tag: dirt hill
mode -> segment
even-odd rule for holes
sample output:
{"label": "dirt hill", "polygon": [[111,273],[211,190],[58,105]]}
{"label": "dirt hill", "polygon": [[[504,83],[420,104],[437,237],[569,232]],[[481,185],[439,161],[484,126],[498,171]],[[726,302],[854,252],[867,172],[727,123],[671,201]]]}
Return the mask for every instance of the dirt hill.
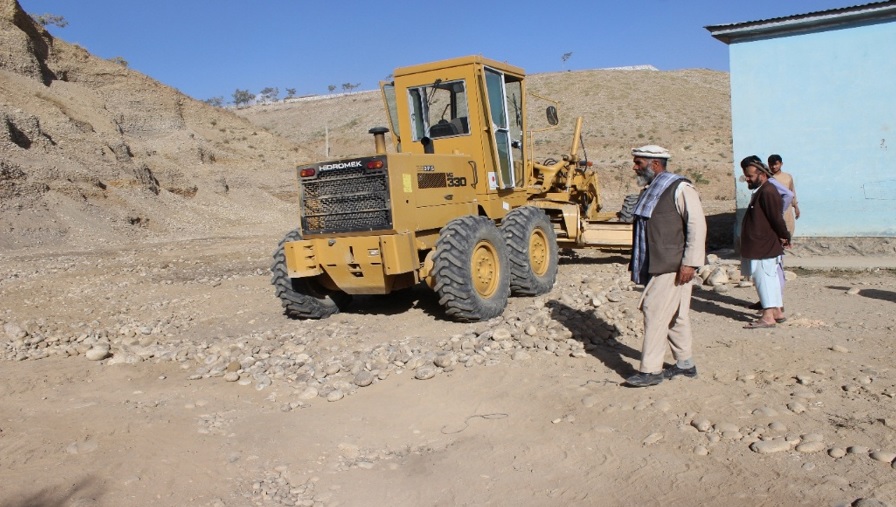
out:
{"label": "dirt hill", "polygon": [[291,166],[309,155],[296,144],[271,134],[231,112],[206,105],[123,65],[95,57],[80,47],[55,38],[23,12],[16,0],[0,0],[0,217],[0,248],[16,248],[63,243],[77,248],[103,243],[145,239],[173,233],[189,236],[219,234],[234,226],[275,222],[280,229],[288,227],[295,186]]}
{"label": "dirt hill", "polygon": [[[386,124],[380,93],[374,91],[253,107],[235,111],[208,106],[121,64],[93,56],[80,47],[53,37],[22,10],[17,0],[0,0],[0,230],[0,249],[43,247],[89,248],[96,245],[226,235],[234,231],[277,231],[276,237],[295,225],[295,163],[323,159],[327,140],[332,158],[370,153],[374,147],[368,128]],[[561,125],[556,129],[536,134],[536,158],[558,157],[568,149],[575,115],[585,116],[584,147],[603,175],[606,208],[615,210],[624,195],[636,191],[631,175],[629,149],[648,142],[666,145],[674,154],[673,168],[699,184],[709,212],[732,210],[728,74],[703,70],[665,72],[647,71],[598,70],[534,75],[530,81],[530,118],[534,129],[548,127],[542,112],[549,103],[538,96],[559,102]]]}

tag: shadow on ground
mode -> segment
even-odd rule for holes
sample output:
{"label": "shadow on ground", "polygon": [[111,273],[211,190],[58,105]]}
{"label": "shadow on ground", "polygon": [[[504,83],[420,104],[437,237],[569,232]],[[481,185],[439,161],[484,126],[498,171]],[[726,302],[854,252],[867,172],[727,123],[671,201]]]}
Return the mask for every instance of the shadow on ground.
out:
{"label": "shadow on ground", "polygon": [[551,312],[551,318],[565,327],[572,333],[572,338],[583,343],[586,347],[586,351],[596,358],[608,368],[616,372],[623,380],[638,372],[624,358],[640,361],[640,352],[616,340],[612,337],[600,338],[604,334],[611,335],[615,327],[597,316],[594,312],[574,309],[556,300],[552,300],[545,303]]}
{"label": "shadow on ground", "polygon": [[563,249],[560,254],[559,261],[559,265],[581,265],[604,264],[613,264],[615,263],[628,264],[630,257],[630,252],[612,252],[604,257],[595,257],[578,255],[580,251],[571,249]]}
{"label": "shadow on ground", "polygon": [[[892,291],[877,289],[860,289],[857,294],[863,297],[896,303],[896,292]],[[843,292],[849,291],[853,287],[849,286],[840,286],[828,285],[826,288]]]}
{"label": "shadow on ground", "polygon": [[0,499],[0,507],[60,507],[78,505],[97,505],[102,504],[101,499],[105,490],[95,478],[89,477],[77,482],[69,487],[59,486],[46,487],[35,493],[11,498],[7,500]]}
{"label": "shadow on ground", "polygon": [[892,291],[883,290],[877,289],[861,289],[858,294],[864,297],[886,301],[896,303],[896,292]]}
{"label": "shadow on ground", "polygon": [[691,310],[702,313],[708,313],[732,320],[748,322],[754,320],[753,314],[747,307],[753,301],[747,301],[724,294],[717,293],[711,290],[704,290],[700,289],[692,292]]}
{"label": "shadow on ground", "polygon": [[375,295],[355,296],[351,305],[346,309],[347,313],[355,314],[380,315],[396,315],[404,313],[413,308],[418,308],[431,317],[441,320],[449,320],[445,313],[444,308],[439,304],[437,294],[422,283],[417,285],[385,295]]}

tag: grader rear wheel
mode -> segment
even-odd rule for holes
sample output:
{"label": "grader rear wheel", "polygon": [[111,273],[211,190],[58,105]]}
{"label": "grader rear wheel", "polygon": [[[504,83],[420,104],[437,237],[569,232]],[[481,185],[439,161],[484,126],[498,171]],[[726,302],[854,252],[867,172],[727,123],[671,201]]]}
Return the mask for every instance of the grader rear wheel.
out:
{"label": "grader rear wheel", "polygon": [[349,305],[351,301],[351,296],[340,291],[327,291],[320,287],[311,279],[293,279],[288,276],[285,259],[284,247],[285,243],[302,239],[300,231],[294,229],[285,236],[274,253],[274,261],[271,267],[272,279],[276,294],[281,301],[285,314],[292,318],[320,319],[328,317],[338,312]]}
{"label": "grader rear wheel", "polygon": [[513,295],[532,296],[544,294],[550,291],[555,283],[558,266],[558,250],[556,234],[546,214],[540,209],[530,206],[525,206],[511,211],[502,222],[501,228],[508,246],[511,277],[510,286]]}
{"label": "grader rear wheel", "polygon": [[489,218],[475,216],[466,216],[451,221],[443,228],[437,241],[433,261],[434,288],[448,316],[456,320],[470,322],[486,320],[500,315],[505,309],[510,291],[507,247],[499,230]]}

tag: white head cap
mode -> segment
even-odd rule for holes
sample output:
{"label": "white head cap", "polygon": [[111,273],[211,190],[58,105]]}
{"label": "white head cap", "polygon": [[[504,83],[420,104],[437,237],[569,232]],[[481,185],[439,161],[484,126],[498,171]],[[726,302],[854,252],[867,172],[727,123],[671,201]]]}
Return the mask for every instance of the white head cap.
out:
{"label": "white head cap", "polygon": [[666,159],[670,159],[671,156],[668,150],[658,145],[646,145],[641,147],[632,149],[632,155],[635,157],[649,158]]}

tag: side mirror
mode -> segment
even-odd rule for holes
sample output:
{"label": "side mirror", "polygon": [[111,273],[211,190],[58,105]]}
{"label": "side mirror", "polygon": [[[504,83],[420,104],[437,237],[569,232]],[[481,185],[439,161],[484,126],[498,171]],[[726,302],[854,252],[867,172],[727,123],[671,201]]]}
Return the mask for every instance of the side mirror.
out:
{"label": "side mirror", "polygon": [[550,125],[555,126],[559,124],[558,114],[555,106],[551,105],[553,106],[548,106],[546,110],[546,114],[547,120]]}

